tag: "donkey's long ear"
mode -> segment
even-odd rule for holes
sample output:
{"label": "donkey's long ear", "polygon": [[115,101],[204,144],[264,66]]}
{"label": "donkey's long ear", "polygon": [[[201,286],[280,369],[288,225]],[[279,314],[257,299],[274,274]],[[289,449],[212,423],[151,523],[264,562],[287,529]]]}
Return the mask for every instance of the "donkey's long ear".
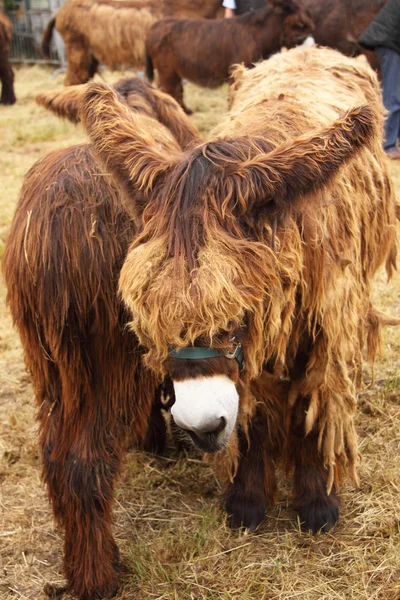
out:
{"label": "donkey's long ear", "polygon": [[157,119],[170,130],[182,148],[186,148],[193,141],[197,142],[201,141],[200,133],[196,127],[177,102],[168,94],[156,89],[151,88],[154,100],[154,106]]}
{"label": "donkey's long ear", "polygon": [[87,88],[87,84],[81,84],[51,91],[39,93],[35,99],[37,103],[62,118],[65,118],[75,124],[80,122],[80,114],[79,112],[82,99]]}
{"label": "donkey's long ear", "polygon": [[349,111],[340,119],[327,128],[311,134],[301,136],[290,142],[285,143],[269,153],[256,152],[257,143],[255,139],[248,161],[241,164],[237,170],[248,183],[248,199],[250,206],[259,207],[273,201],[278,209],[292,205],[296,198],[318,191],[327,186],[337,174],[341,166],[353,157],[362,148],[369,145],[378,133],[378,122],[372,110],[366,105]]}
{"label": "donkey's long ear", "polygon": [[[170,132],[156,120],[143,115],[134,114],[128,107],[120,102],[114,90],[105,84],[94,83],[88,85],[83,99],[81,111],[82,122],[87,131],[97,153],[117,182],[135,203],[137,199],[136,190],[141,190],[145,196],[149,193],[159,178],[168,172],[181,153],[180,148]],[[141,214],[143,206],[135,206],[136,214]]]}

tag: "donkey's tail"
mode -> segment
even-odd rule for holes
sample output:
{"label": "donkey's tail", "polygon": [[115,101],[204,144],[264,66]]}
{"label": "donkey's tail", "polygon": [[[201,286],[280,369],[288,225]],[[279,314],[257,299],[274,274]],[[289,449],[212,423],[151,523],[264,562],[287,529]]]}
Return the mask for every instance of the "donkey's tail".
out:
{"label": "donkey's tail", "polygon": [[46,27],[44,31],[42,39],[41,46],[42,53],[45,58],[50,58],[50,45],[52,37],[54,26],[55,28],[55,17],[53,17],[49,22]]}
{"label": "donkey's tail", "polygon": [[154,67],[153,62],[147,50],[146,51],[146,76],[149,82],[152,83],[154,79]]}

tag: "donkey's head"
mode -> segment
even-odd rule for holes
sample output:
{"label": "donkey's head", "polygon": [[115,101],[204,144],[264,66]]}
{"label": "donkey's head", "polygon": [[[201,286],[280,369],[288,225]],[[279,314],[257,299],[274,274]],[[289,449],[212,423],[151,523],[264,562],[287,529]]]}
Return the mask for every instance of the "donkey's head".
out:
{"label": "donkey's head", "polygon": [[[260,19],[263,14],[263,19],[265,26],[263,30],[264,39],[261,44],[263,47],[263,54],[274,52],[283,46],[291,48],[304,42],[307,37],[312,35],[314,28],[314,23],[310,14],[300,0],[268,0],[267,5],[267,9],[263,9],[255,12],[254,17],[258,13]],[[278,44],[273,49],[271,44]]]}
{"label": "donkey's head", "polygon": [[142,220],[142,230],[130,247],[120,277],[120,293],[132,316],[132,328],[147,351],[147,365],[162,374],[168,372],[174,383],[176,400],[172,410],[177,425],[188,432],[195,444],[204,451],[216,451],[227,445],[238,419],[244,424],[249,404],[246,400],[247,381],[258,376],[265,361],[284,359],[296,304],[296,293],[302,274],[301,236],[284,251],[285,239],[275,240],[275,224],[295,208],[299,198],[308,194],[308,202],[317,201],[315,192],[326,186],[344,163],[374,134],[373,116],[367,107],[356,108],[325,129],[304,135],[275,148],[265,139],[248,137],[216,139],[183,152],[162,133],[121,104],[113,90],[105,85],[92,84],[85,98],[82,118],[96,150],[132,204],[132,212]]}

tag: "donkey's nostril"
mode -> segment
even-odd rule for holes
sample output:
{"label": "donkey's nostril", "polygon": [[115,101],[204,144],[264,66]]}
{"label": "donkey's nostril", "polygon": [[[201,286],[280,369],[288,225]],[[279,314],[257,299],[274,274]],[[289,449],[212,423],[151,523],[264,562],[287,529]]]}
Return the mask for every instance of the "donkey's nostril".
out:
{"label": "donkey's nostril", "polygon": [[202,427],[196,427],[195,432],[199,435],[212,434],[216,436],[224,430],[226,426],[227,422],[224,417],[219,417],[221,418],[216,418],[212,420],[207,420]]}

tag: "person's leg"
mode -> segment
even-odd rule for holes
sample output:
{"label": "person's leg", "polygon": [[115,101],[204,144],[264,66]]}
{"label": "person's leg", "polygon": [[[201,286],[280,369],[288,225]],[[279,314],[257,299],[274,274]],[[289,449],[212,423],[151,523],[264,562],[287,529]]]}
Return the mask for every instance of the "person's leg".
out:
{"label": "person's leg", "polygon": [[390,49],[381,47],[376,49],[381,64],[382,80],[383,103],[389,113],[385,121],[385,138],[383,147],[387,153],[396,149],[396,143],[400,133],[400,54]]}

